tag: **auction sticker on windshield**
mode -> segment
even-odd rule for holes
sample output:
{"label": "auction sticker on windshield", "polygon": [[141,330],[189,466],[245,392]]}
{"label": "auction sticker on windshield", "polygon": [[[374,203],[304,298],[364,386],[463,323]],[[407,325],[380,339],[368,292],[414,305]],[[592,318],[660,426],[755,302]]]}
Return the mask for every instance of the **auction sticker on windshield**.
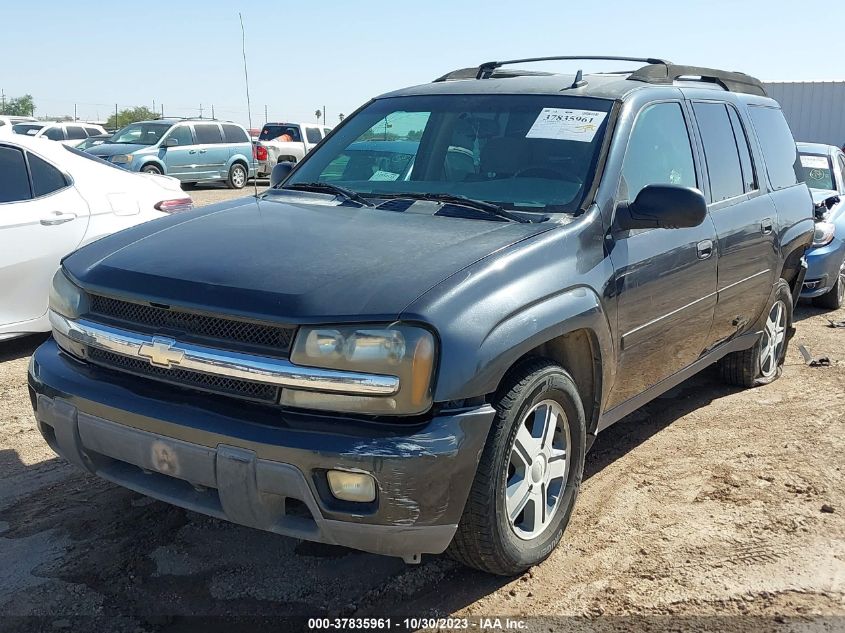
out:
{"label": "auction sticker on windshield", "polygon": [[802,166],[808,169],[828,169],[828,163],[827,158],[823,156],[805,155],[801,155],[800,159]]}
{"label": "auction sticker on windshield", "polygon": [[578,109],[544,108],[541,112],[528,132],[525,138],[537,138],[591,142],[607,113],[603,112]]}

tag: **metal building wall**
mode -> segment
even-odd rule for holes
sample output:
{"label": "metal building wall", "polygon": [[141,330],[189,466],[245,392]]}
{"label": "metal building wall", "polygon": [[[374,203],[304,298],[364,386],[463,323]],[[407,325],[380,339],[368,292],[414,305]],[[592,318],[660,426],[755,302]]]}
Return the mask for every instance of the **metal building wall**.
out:
{"label": "metal building wall", "polygon": [[797,142],[815,142],[834,145],[841,147],[845,144],[845,81],[820,81],[816,82],[763,82],[770,97],[778,101],[791,128]]}

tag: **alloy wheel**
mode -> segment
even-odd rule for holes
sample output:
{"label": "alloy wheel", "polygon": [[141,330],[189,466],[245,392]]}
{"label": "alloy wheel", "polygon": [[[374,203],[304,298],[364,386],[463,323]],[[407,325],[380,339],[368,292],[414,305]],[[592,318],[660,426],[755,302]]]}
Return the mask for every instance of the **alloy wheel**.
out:
{"label": "alloy wheel", "polygon": [[511,450],[508,467],[505,496],[509,526],[520,539],[531,540],[540,535],[551,523],[560,504],[565,487],[569,469],[571,438],[569,423],[563,408],[554,400],[545,400],[532,407],[520,422]]}
{"label": "alloy wheel", "polygon": [[786,330],[787,308],[783,300],[779,299],[773,305],[766,321],[761,341],[760,366],[760,372],[764,378],[768,378],[776,373],[780,359],[782,355],[785,342]]}
{"label": "alloy wheel", "polygon": [[245,185],[245,181],[246,177],[244,170],[240,167],[234,167],[232,174],[232,182],[238,189]]}

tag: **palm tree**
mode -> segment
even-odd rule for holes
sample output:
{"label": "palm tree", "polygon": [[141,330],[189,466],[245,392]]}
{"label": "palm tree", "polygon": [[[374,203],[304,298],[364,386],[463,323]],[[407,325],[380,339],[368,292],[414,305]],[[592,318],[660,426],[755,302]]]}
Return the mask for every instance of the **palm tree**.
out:
{"label": "palm tree", "polygon": [[340,113],[338,116],[340,122],[342,122],[344,120],[345,116],[343,113]]}
{"label": "palm tree", "polygon": [[319,109],[318,108],[315,112],[315,116],[317,120],[317,122],[319,122],[321,117],[322,117],[322,111]]}

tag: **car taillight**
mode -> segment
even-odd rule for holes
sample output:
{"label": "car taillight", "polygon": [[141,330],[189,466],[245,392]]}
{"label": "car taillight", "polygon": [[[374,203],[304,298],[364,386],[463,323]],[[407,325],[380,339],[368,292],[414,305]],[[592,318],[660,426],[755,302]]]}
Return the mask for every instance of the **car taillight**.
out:
{"label": "car taillight", "polygon": [[267,148],[262,145],[254,145],[254,155],[255,159],[260,161],[267,160],[268,156]]}
{"label": "car taillight", "polygon": [[193,203],[191,198],[181,198],[177,199],[172,199],[160,201],[154,205],[155,209],[169,214],[189,211],[193,209]]}

